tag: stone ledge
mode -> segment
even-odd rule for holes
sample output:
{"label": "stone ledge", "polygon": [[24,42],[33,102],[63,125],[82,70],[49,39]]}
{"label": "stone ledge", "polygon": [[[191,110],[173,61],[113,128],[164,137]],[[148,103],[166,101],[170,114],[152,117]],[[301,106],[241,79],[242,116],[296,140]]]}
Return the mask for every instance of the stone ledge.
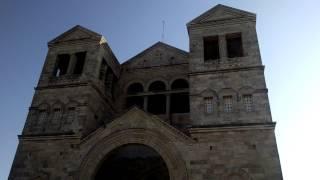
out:
{"label": "stone ledge", "polygon": [[219,132],[224,131],[232,131],[236,130],[237,131],[256,130],[260,129],[261,130],[271,129],[272,131],[275,127],[276,123],[275,122],[272,122],[268,123],[257,123],[239,124],[229,124],[213,125],[195,126],[194,126],[190,128],[189,129],[190,134],[201,133]]}
{"label": "stone ledge", "polygon": [[51,134],[53,135],[18,135],[18,139],[21,141],[44,141],[61,140],[72,140],[72,141],[76,140],[80,142],[81,138],[79,135],[60,134],[55,135]]}
{"label": "stone ledge", "polygon": [[188,74],[190,76],[206,74],[213,74],[220,73],[235,72],[240,71],[257,70],[264,70],[265,68],[265,66],[261,65],[257,66],[245,67],[234,68],[222,69],[213,70],[201,71],[195,71]]}

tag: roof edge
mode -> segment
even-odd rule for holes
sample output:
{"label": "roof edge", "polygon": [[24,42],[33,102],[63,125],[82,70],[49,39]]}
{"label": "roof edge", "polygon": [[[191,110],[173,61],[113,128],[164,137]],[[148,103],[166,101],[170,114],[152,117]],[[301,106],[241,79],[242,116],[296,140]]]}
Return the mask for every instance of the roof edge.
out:
{"label": "roof edge", "polygon": [[78,29],[87,33],[91,35],[91,36],[95,36],[100,39],[103,38],[103,35],[100,34],[91,30],[80,25],[77,25],[73,27],[61,34],[56,37],[48,42],[48,46],[52,45],[60,41],[58,40],[61,39],[66,36],[70,34],[76,30],[78,30]]}
{"label": "roof edge", "polygon": [[141,56],[157,46],[164,46],[175,50],[176,51],[182,52],[183,53],[187,55],[190,53],[186,51],[170,45],[161,41],[159,41],[157,42],[145,49],[140,52],[127,60],[122,63],[121,65],[123,65],[127,64],[131,62],[135,59]]}
{"label": "roof edge", "polygon": [[195,24],[198,24],[200,20],[204,19],[204,18],[209,16],[211,14],[217,10],[221,8],[225,9],[227,11],[236,13],[240,14],[244,16],[253,17],[255,18],[256,16],[256,14],[251,12],[240,9],[235,8],[221,4],[219,4],[206,11],[190,21],[186,24],[187,26],[188,27]]}

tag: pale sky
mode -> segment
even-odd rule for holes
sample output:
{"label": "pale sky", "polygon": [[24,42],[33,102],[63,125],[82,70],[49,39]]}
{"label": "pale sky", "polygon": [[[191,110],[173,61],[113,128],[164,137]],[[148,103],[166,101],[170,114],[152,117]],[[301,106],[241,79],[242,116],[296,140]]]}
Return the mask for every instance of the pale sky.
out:
{"label": "pale sky", "polygon": [[268,88],[273,120],[277,122],[276,135],[284,179],[293,180],[319,180],[320,176],[318,172],[320,159],[320,130],[319,106],[320,98],[320,70],[320,0],[295,1],[291,0],[273,0],[263,1],[241,0],[234,1],[222,0],[163,0],[159,1],[151,0],[67,0],[43,1],[29,0],[25,1],[13,0],[0,0],[0,50],[1,54],[0,65],[1,98],[0,109],[1,118],[0,125],[0,179],[7,179],[17,146],[17,135],[21,133],[31,101],[47,51],[47,42],[72,27],[78,24],[104,35],[119,60],[123,62],[161,39],[162,21],[166,21],[165,36],[165,42],[171,45],[188,51],[188,36],[185,25],[189,21],[217,4],[223,4],[256,13],[257,17],[257,29],[263,63],[266,67],[265,73]]}

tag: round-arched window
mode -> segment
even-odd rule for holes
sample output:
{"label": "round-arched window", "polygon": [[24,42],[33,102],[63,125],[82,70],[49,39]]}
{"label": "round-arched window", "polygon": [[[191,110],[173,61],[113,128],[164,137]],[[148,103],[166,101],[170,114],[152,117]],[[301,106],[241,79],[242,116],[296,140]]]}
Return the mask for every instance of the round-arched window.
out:
{"label": "round-arched window", "polygon": [[130,85],[127,90],[127,94],[135,94],[140,93],[144,91],[143,86],[141,83],[134,83]]}
{"label": "round-arched window", "polygon": [[149,87],[149,91],[164,91],[166,90],[166,86],[164,82],[160,81],[156,81],[152,83],[151,83]]}

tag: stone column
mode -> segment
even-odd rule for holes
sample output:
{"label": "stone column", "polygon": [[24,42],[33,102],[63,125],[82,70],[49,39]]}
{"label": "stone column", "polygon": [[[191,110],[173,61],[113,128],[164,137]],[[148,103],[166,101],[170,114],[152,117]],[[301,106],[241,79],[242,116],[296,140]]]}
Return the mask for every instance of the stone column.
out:
{"label": "stone column", "polygon": [[224,35],[219,35],[219,47],[220,59],[223,60],[227,59],[227,49],[226,36]]}
{"label": "stone column", "polygon": [[170,121],[170,94],[166,94],[166,117],[168,121],[169,123]]}
{"label": "stone column", "polygon": [[144,101],[143,108],[145,112],[147,112],[148,98],[148,96],[144,96]]}
{"label": "stone column", "polygon": [[69,65],[67,70],[67,74],[73,74],[73,72],[76,62],[77,58],[76,60],[76,55],[75,54],[71,54],[70,57]]}

